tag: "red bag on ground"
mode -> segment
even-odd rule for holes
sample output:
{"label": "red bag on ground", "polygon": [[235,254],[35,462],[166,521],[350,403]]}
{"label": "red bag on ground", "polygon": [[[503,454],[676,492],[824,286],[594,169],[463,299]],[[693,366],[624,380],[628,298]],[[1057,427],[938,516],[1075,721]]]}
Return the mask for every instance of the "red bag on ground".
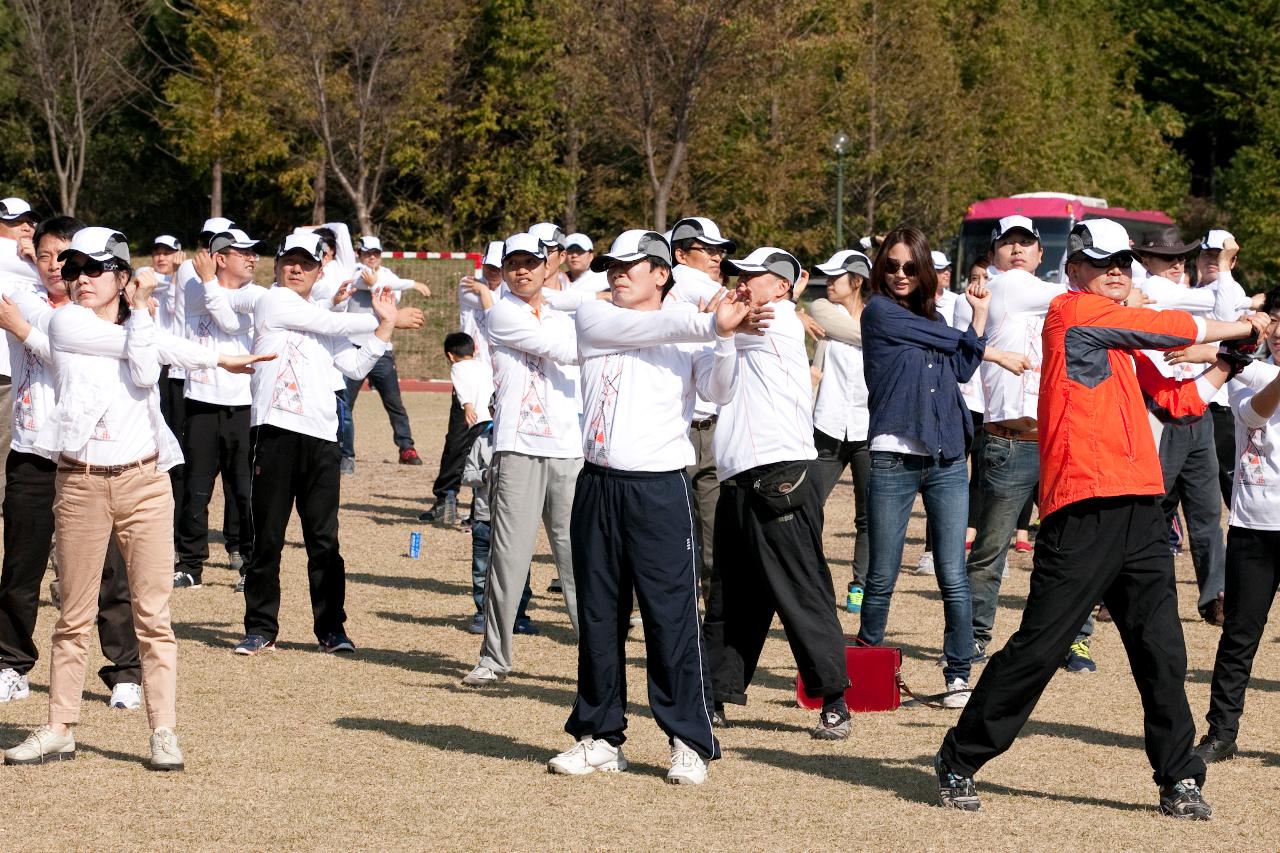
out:
{"label": "red bag on ground", "polygon": [[[845,690],[846,703],[851,712],[867,712],[893,710],[900,706],[900,682],[901,650],[895,647],[871,646],[864,644],[856,636],[846,635],[846,666],[851,686]],[[796,693],[799,706],[810,711],[822,708],[822,697],[811,697],[807,694],[801,677],[797,673],[796,682]]]}

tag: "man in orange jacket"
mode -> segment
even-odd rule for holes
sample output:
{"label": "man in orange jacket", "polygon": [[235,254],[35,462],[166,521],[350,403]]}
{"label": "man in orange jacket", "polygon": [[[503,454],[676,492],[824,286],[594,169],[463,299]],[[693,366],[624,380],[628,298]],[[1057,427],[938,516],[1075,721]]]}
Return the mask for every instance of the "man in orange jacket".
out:
{"label": "man in orange jacket", "polygon": [[1130,239],[1122,225],[1106,219],[1081,222],[1069,234],[1066,272],[1070,290],[1052,301],[1044,326],[1042,382],[1039,404],[1042,528],[1036,545],[1030,591],[1020,627],[987,666],[956,726],[949,731],[935,760],[942,805],[972,811],[981,807],[972,777],[983,765],[1011,747],[1086,616],[1099,598],[1105,602],[1122,637],[1144,706],[1146,749],[1158,786],[1161,813],[1180,818],[1208,820],[1212,811],[1200,793],[1206,766],[1193,752],[1195,730],[1184,687],[1187,661],[1174,584],[1173,563],[1160,501],[1164,491],[1161,468],[1147,416],[1147,399],[1163,418],[1178,420],[1201,416],[1213,395],[1237,369],[1229,351],[1195,380],[1177,381],[1163,376],[1139,350],[1176,350],[1204,342],[1248,338],[1265,330],[1266,319],[1257,314],[1235,323],[1207,320],[1179,311],[1151,311],[1122,305],[1132,288]]}

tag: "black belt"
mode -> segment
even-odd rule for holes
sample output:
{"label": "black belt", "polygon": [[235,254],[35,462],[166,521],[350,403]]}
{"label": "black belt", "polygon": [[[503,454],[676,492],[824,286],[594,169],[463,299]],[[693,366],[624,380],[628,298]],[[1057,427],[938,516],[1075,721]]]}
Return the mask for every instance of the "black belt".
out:
{"label": "black belt", "polygon": [[141,469],[142,467],[157,461],[159,453],[153,453],[150,457],[133,462],[119,465],[96,466],[87,464],[63,455],[59,457],[58,471],[69,473],[84,473],[101,476],[117,476],[135,468]]}
{"label": "black belt", "polygon": [[716,424],[719,415],[712,415],[706,418],[698,420],[693,420],[690,425],[691,429],[701,431],[709,429]]}

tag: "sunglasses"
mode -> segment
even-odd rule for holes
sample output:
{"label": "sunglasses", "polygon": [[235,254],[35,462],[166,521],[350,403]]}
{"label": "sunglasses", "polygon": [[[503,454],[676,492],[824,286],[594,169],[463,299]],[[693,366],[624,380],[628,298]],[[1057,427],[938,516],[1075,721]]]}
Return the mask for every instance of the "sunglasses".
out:
{"label": "sunglasses", "polygon": [[900,270],[905,276],[912,277],[917,275],[919,269],[917,265],[914,261],[908,261],[904,263],[892,258],[886,258],[884,266],[885,272],[890,275],[897,274]]}
{"label": "sunglasses", "polygon": [[115,271],[121,268],[117,261],[105,261],[89,260],[85,262],[69,260],[63,264],[60,274],[64,281],[74,281],[83,275],[92,278],[98,277],[109,271]]}
{"label": "sunglasses", "polygon": [[1131,266],[1134,260],[1134,254],[1126,251],[1116,253],[1103,258],[1095,258],[1086,255],[1085,260],[1092,268],[1106,270],[1114,266],[1127,267]]}

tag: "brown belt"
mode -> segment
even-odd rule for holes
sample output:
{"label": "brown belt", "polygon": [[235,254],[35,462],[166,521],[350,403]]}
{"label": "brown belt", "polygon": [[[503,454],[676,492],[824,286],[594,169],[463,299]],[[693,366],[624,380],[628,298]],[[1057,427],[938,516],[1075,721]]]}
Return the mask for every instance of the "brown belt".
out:
{"label": "brown belt", "polygon": [[90,465],[60,454],[58,471],[69,473],[84,473],[101,476],[117,476],[135,468],[141,468],[158,460],[158,453],[153,453],[150,457],[125,464],[100,466]]}
{"label": "brown belt", "polygon": [[984,430],[991,435],[1009,440],[1034,442],[1038,441],[1038,433],[1036,430],[1024,431],[1019,431],[1011,429],[995,424],[984,424]]}
{"label": "brown belt", "polygon": [[718,415],[713,415],[700,420],[693,420],[691,423],[691,429],[701,431],[709,429],[714,426],[718,419]]}

